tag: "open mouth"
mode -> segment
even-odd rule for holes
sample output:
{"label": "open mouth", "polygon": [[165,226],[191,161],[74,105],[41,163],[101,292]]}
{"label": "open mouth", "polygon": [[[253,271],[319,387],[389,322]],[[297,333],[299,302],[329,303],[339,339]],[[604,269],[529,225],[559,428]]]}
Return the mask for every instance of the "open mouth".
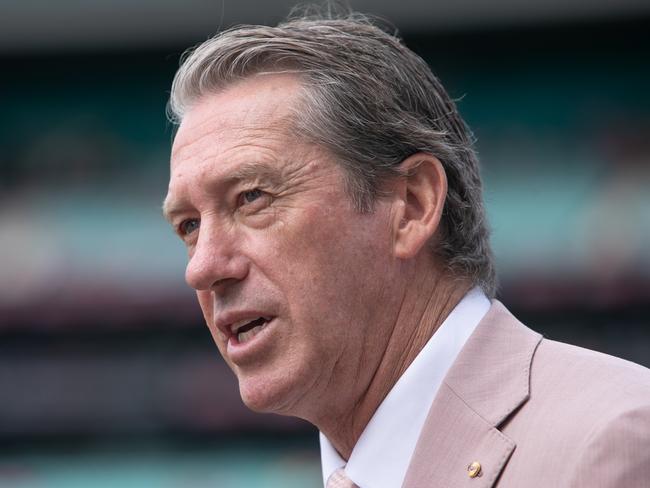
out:
{"label": "open mouth", "polygon": [[252,320],[245,320],[232,324],[230,328],[234,336],[240,344],[248,342],[267,326],[267,324],[273,319],[266,317],[259,317]]}

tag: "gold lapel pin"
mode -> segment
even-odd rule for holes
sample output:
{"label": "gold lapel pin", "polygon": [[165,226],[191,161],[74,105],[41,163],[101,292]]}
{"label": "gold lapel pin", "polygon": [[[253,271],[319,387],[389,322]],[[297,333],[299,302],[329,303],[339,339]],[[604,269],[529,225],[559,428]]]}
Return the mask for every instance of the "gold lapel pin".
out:
{"label": "gold lapel pin", "polygon": [[471,478],[475,478],[481,476],[481,465],[478,461],[474,461],[467,467],[468,475]]}

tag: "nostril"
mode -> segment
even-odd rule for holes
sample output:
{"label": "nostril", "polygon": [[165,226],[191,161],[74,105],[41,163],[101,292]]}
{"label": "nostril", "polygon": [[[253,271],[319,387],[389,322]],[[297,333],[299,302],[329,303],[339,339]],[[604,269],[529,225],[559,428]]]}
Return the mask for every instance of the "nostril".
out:
{"label": "nostril", "polygon": [[212,289],[223,288],[231,286],[235,284],[241,280],[234,278],[224,278],[218,280],[214,282],[210,288]]}

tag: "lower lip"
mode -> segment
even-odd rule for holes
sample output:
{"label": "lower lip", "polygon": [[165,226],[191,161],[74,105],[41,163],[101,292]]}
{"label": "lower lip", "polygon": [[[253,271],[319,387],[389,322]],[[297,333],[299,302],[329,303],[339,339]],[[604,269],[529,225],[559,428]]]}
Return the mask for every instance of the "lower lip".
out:
{"label": "lower lip", "polygon": [[236,364],[243,361],[254,358],[264,346],[267,341],[270,331],[276,322],[276,318],[271,319],[273,320],[268,321],[264,327],[253,337],[242,343],[238,341],[236,336],[230,336],[227,345],[227,353],[229,358]]}

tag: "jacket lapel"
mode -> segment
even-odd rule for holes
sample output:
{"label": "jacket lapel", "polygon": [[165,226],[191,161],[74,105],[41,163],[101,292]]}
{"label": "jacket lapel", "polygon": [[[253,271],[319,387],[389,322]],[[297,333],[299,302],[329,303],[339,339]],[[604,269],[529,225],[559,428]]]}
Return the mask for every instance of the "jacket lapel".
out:
{"label": "jacket lapel", "polygon": [[[403,488],[492,488],[516,446],[514,442],[497,429],[529,396],[530,366],[541,336],[524,326],[514,318],[500,302],[495,301],[461,351],[436,395],[419,439],[403,484]],[[481,465],[479,476],[469,477],[468,466],[476,461]]]}

